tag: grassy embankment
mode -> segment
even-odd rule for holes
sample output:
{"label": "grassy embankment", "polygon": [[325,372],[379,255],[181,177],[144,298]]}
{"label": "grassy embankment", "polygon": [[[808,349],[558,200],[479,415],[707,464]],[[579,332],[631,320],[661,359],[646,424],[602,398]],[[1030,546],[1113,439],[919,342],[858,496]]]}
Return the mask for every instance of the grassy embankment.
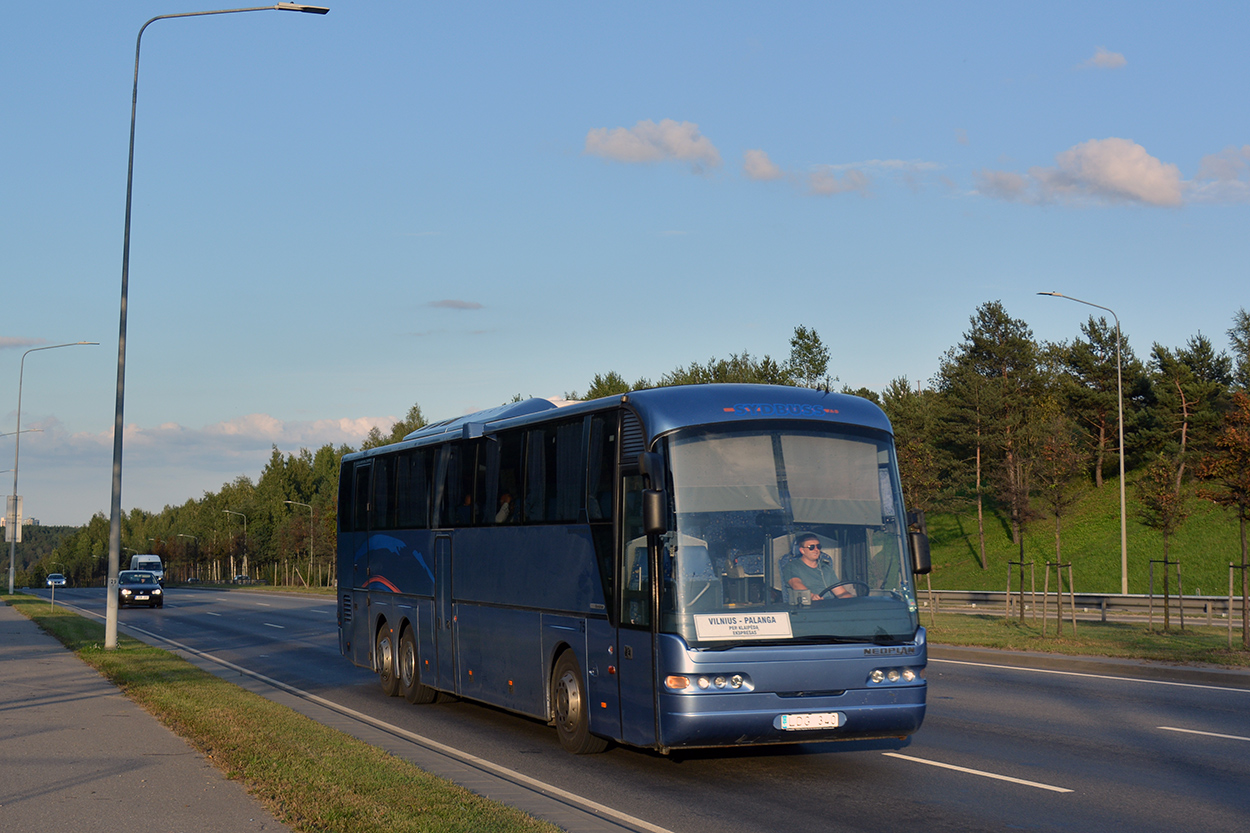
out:
{"label": "grassy embankment", "polygon": [[[927,519],[934,565],[932,577],[933,589],[1005,591],[1007,584],[1007,562],[1020,560],[1020,547],[1012,543],[1009,519],[1004,515],[985,512],[987,569],[981,570],[975,506],[959,513],[931,513]],[[1118,479],[1108,479],[1100,490],[1090,488],[1063,519],[1060,534],[1062,561],[1073,563],[1073,582],[1078,593],[1119,593],[1121,588],[1121,554]],[[1188,505],[1192,513],[1170,541],[1169,560],[1179,561],[1184,593],[1188,595],[1227,596],[1230,563],[1241,564],[1238,522],[1232,511],[1193,497]],[[1163,559],[1162,535],[1140,523],[1136,484],[1130,475],[1127,490],[1127,521],[1130,594],[1147,594],[1149,587],[1150,561]],[[1047,562],[1056,562],[1055,519],[1042,517],[1027,524],[1024,536],[1024,560],[1035,562],[1037,589],[1042,590]],[[1162,594],[1163,564],[1154,564],[1156,594]],[[1236,589],[1240,595],[1240,571],[1236,571]],[[1171,590],[1175,592],[1175,566]],[[1055,583],[1055,574],[1051,573],[1051,588]]]}
{"label": "grassy embankment", "polygon": [[239,781],[279,819],[295,830],[355,833],[416,833],[556,831],[555,827],[481,797],[373,747],[204,671],[171,653],[120,635],[116,651],[103,650],[104,626],[31,596],[3,596],[5,601],[25,614],[215,763],[229,777]]}

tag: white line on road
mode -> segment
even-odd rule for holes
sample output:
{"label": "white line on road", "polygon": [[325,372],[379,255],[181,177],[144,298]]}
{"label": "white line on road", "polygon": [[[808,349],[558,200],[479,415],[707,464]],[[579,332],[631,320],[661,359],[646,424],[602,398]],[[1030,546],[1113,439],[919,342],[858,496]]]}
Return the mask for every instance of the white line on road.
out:
{"label": "white line on road", "polygon": [[266,622],[267,623],[263,623],[265,626],[277,629],[285,629],[285,626],[280,625]]}
{"label": "white line on road", "polygon": [[1246,737],[1181,728],[1164,726],[1156,728],[1163,730],[1184,733],[1216,738],[1227,739],[1250,742],[1250,737]]}
{"label": "white line on road", "polygon": [[[238,665],[227,660],[132,625],[127,624],[126,628],[255,679],[352,718],[400,736],[426,747],[537,791],[561,799],[586,810],[651,833],[672,833],[666,829],[576,794],[420,735]],[[97,618],[104,618],[94,612],[78,609]]]}
{"label": "white line on road", "polygon": [[1236,688],[1202,684],[1109,675],[1105,675],[1029,667],[954,660],[929,658],[929,664],[940,663],[997,669],[1002,670],[1009,670],[1114,681],[1193,688],[1250,694],[1250,689]]}
{"label": "white line on road", "polygon": [[223,614],[218,613],[209,611],[205,611],[206,615],[221,617]]}
{"label": "white line on road", "polygon": [[1041,783],[954,765],[891,752],[882,753],[886,756],[979,776],[1060,793],[1070,793],[1074,790]]}

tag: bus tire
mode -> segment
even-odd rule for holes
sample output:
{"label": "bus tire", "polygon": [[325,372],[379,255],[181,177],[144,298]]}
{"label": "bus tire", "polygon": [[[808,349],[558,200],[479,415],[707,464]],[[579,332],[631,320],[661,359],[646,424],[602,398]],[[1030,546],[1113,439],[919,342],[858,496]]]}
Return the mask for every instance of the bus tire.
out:
{"label": "bus tire", "polygon": [[413,628],[409,626],[404,628],[399,641],[397,659],[397,671],[400,693],[410,704],[429,704],[436,701],[438,694],[437,690],[421,683],[418,652]]}
{"label": "bus tire", "polygon": [[374,661],[375,667],[382,690],[388,697],[397,695],[399,691],[399,682],[396,672],[396,661],[393,630],[389,624],[383,624],[379,629],[375,642]]}
{"label": "bus tire", "polygon": [[603,752],[607,747],[609,742],[591,734],[589,728],[589,705],[583,677],[578,663],[572,651],[568,649],[557,658],[552,678],[552,700],[554,721],[560,742],[566,751],[576,754],[593,754]]}

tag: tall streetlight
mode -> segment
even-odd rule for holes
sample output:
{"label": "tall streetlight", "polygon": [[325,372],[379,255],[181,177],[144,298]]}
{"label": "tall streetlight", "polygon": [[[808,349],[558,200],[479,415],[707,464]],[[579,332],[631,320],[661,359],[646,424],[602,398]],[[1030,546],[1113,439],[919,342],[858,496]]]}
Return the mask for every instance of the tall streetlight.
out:
{"label": "tall streetlight", "polygon": [[[195,541],[196,560],[198,561],[199,551],[199,538],[200,537],[188,534],[178,533],[176,537],[185,538],[189,538]],[[185,546],[184,548],[184,559],[185,557]],[[198,567],[197,569],[197,576],[198,574]]]}
{"label": "tall streetlight", "polygon": [[109,565],[107,593],[105,649],[117,648],[117,590],[121,545],[121,487],[124,405],[125,359],[127,322],[128,272],[129,260],[134,150],[140,51],[142,34],[149,25],[157,20],[271,10],[290,11],[323,15],[330,10],[325,7],[286,3],[267,6],[183,13],[156,16],[145,22],[138,32],[136,46],[125,209],[116,395],[110,524]]}
{"label": "tall streetlight", "polygon": [[247,542],[247,516],[242,513],[229,510],[221,510],[226,514],[237,515],[243,518],[244,531],[243,552],[243,559],[244,565],[246,564]]}
{"label": "tall streetlight", "polygon": [[10,595],[14,594],[16,545],[20,531],[18,479],[19,471],[20,436],[23,432],[20,426],[22,391],[22,383],[24,375],[24,363],[26,356],[33,352],[82,345],[98,345],[99,342],[78,342],[31,348],[23,353],[19,371],[19,391],[17,405],[17,423],[15,431],[15,451],[13,471],[13,491],[10,497],[6,525],[10,525],[7,530],[10,546],[9,584],[8,591]]}
{"label": "tall streetlight", "polygon": [[311,575],[313,567],[313,535],[314,531],[313,516],[313,507],[308,504],[284,499],[284,503],[291,505],[298,505],[309,509],[310,513],[310,526],[309,549],[310,566],[309,567],[309,582],[311,579]]}
{"label": "tall streetlight", "polygon": [[1122,573],[1121,594],[1128,595],[1128,569],[1125,482],[1124,427],[1122,383],[1121,332],[1118,316],[1110,308],[1079,299],[1056,292],[1040,292],[1036,294],[1062,298],[1103,310],[1112,314],[1116,324],[1117,388],[1118,413],[1119,479],[1121,546],[1121,569]]}

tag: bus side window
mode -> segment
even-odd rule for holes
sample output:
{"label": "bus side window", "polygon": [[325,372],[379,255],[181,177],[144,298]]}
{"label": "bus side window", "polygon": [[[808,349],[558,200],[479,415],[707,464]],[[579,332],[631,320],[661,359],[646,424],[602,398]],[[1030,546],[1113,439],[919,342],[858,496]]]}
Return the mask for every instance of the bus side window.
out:
{"label": "bus side window", "polygon": [[390,529],[394,527],[394,513],[392,464],[393,456],[378,456],[374,461],[373,496],[370,507],[370,529]]}
{"label": "bus side window", "polygon": [[428,527],[429,499],[432,453],[428,450],[416,450],[403,453],[397,458],[396,499],[397,525],[401,528],[423,529]]}
{"label": "bus side window", "polygon": [[353,477],[354,487],[354,507],[352,528],[356,531],[363,531],[367,529],[368,509],[370,500],[372,465],[368,463],[358,463],[355,468]]}
{"label": "bus side window", "polygon": [[613,485],[615,480],[615,464],[617,456],[616,429],[617,414],[613,412],[608,414],[598,414],[591,417],[590,446],[588,458],[587,497],[587,512],[589,520],[609,520],[612,516]]}
{"label": "bus side window", "polygon": [[493,495],[494,522],[501,524],[513,524],[521,522],[521,491],[524,439],[523,432],[514,430],[499,435],[497,494]]}

